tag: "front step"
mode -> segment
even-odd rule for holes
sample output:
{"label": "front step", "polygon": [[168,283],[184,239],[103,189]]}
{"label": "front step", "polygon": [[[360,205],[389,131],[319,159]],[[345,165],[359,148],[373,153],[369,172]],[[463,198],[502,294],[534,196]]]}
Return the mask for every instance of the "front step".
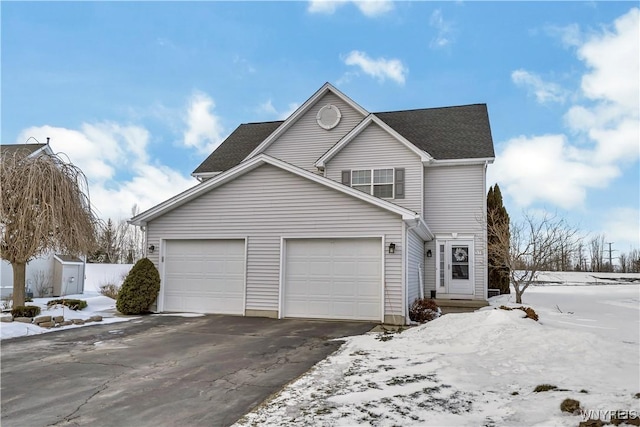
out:
{"label": "front step", "polygon": [[442,314],[455,313],[464,313],[476,311],[478,309],[489,305],[487,301],[481,300],[470,300],[452,299],[436,298],[435,300],[436,304],[441,308]]}

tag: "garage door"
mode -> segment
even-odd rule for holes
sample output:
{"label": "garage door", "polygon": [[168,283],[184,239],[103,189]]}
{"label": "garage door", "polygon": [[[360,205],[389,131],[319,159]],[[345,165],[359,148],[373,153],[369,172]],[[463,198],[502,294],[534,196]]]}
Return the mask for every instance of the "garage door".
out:
{"label": "garage door", "polygon": [[207,313],[234,314],[244,314],[245,240],[170,240],[166,242],[165,253],[165,273],[163,285],[163,311],[177,311]]}
{"label": "garage door", "polygon": [[285,258],[284,317],[368,320],[380,320],[382,312],[381,301],[382,283],[381,239],[297,239],[286,241]]}

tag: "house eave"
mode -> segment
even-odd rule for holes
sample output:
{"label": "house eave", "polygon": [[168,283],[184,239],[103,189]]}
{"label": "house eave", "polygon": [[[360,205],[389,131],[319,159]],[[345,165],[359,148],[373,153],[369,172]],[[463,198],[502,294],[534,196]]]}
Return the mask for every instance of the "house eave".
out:
{"label": "house eave", "polygon": [[431,167],[446,166],[471,165],[482,165],[491,164],[495,161],[495,157],[489,157],[485,158],[472,158],[464,159],[466,158],[456,159],[433,159],[429,161],[423,161],[423,165]]}

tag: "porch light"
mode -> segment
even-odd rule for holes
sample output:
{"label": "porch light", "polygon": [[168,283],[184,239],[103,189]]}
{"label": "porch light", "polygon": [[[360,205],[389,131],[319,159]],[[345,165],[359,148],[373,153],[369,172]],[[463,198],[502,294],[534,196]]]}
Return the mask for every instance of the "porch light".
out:
{"label": "porch light", "polygon": [[429,248],[429,250],[427,250],[426,255],[426,257],[430,257],[428,258],[432,257],[432,252]]}
{"label": "porch light", "polygon": [[389,254],[394,254],[395,252],[395,247],[396,247],[395,243],[390,243],[389,246],[389,250],[388,248]]}
{"label": "porch light", "polygon": [[148,247],[149,253],[153,253],[155,249],[155,246],[153,245],[151,245]]}

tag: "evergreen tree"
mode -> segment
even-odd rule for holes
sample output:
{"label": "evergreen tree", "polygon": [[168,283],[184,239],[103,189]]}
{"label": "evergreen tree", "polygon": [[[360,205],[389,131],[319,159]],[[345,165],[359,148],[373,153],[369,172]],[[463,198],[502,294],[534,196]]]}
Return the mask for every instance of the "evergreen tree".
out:
{"label": "evergreen tree", "polygon": [[[500,243],[495,234],[496,229],[501,229],[508,233],[510,223],[509,216],[503,204],[503,200],[499,186],[496,184],[490,188],[487,197],[487,212],[488,246],[491,247]],[[499,289],[501,294],[506,294],[510,293],[509,280],[509,270],[504,261],[499,259],[495,254],[495,251],[489,251],[488,258],[488,287],[494,289]]]}

